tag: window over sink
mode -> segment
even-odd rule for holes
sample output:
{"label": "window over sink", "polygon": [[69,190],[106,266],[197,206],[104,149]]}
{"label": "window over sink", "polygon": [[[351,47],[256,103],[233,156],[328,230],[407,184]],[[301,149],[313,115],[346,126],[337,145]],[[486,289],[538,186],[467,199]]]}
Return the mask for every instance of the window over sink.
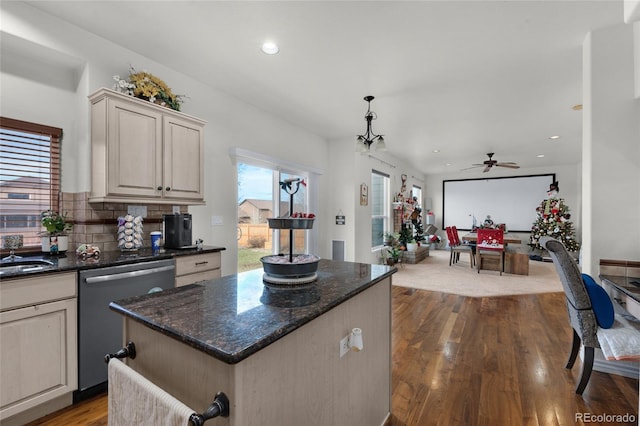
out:
{"label": "window over sink", "polygon": [[60,202],[60,147],[62,135],[62,129],[41,124],[0,117],[0,236],[19,234],[23,235],[23,244],[26,249],[41,245],[38,234],[42,229],[40,222],[40,212],[51,209],[59,212]]}

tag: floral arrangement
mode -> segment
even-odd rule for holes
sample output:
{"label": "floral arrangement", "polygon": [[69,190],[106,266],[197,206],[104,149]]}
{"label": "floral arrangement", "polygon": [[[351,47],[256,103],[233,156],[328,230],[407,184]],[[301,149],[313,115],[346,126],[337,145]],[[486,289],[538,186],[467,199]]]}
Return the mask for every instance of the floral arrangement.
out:
{"label": "floral arrangement", "polygon": [[66,222],[66,216],[52,210],[46,210],[41,213],[41,222],[42,226],[46,228],[46,232],[43,232],[44,235],[55,236],[64,235],[65,232],[71,230],[74,225]]}
{"label": "floral arrangement", "polygon": [[145,71],[138,72],[132,67],[130,67],[129,79],[121,79],[119,75],[114,76],[115,83],[112,89],[119,92],[155,103],[179,111],[184,100],[185,95],[175,95],[165,82],[152,74]]}

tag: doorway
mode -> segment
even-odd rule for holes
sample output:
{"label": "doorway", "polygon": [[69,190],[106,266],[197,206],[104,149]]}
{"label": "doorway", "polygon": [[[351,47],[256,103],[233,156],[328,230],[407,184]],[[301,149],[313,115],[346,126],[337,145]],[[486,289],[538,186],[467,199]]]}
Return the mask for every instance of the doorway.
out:
{"label": "doorway", "polygon": [[238,195],[238,222],[237,227],[238,272],[261,268],[260,258],[267,255],[272,254],[272,236],[268,226],[267,218],[273,215],[273,170],[244,163],[237,163]]}
{"label": "doorway", "polygon": [[[267,219],[282,216],[289,213],[291,195],[281,187],[280,182],[289,179],[300,179],[301,183],[297,191],[293,196],[293,212],[308,212],[308,198],[307,183],[304,177],[298,174],[250,164],[238,161],[237,168],[238,194],[238,221],[237,228],[238,272],[262,268],[260,258],[271,254],[288,253],[289,249],[289,232],[285,230],[281,231],[269,228]],[[295,230],[292,237],[294,253],[306,253],[308,240],[305,230]]]}

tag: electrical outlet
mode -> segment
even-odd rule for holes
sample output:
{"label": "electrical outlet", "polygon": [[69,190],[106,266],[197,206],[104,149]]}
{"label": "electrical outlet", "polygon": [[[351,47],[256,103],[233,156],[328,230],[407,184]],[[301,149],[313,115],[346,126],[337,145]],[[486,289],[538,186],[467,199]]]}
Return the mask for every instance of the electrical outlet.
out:
{"label": "electrical outlet", "polygon": [[340,353],[340,357],[342,357],[347,353],[349,352],[349,335],[346,336],[340,340],[339,345]]}
{"label": "electrical outlet", "polygon": [[223,225],[223,217],[221,216],[213,215],[215,216],[211,216],[211,224],[212,226],[216,226]]}
{"label": "electrical outlet", "polygon": [[179,214],[180,212],[180,206],[174,206],[176,205],[172,206],[172,213],[177,214],[175,213]]}
{"label": "electrical outlet", "polygon": [[140,216],[144,218],[147,216],[147,208],[146,206],[142,206],[128,205],[127,208],[127,213],[133,216]]}

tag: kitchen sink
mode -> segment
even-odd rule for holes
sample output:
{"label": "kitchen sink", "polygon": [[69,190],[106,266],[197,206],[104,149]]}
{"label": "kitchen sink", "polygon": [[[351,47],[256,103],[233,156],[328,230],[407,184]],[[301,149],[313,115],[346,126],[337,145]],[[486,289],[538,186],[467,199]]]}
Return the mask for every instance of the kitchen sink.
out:
{"label": "kitchen sink", "polygon": [[0,263],[0,276],[11,274],[35,272],[50,270],[54,268],[54,263],[50,260],[39,258],[15,258],[13,259],[3,259]]}

